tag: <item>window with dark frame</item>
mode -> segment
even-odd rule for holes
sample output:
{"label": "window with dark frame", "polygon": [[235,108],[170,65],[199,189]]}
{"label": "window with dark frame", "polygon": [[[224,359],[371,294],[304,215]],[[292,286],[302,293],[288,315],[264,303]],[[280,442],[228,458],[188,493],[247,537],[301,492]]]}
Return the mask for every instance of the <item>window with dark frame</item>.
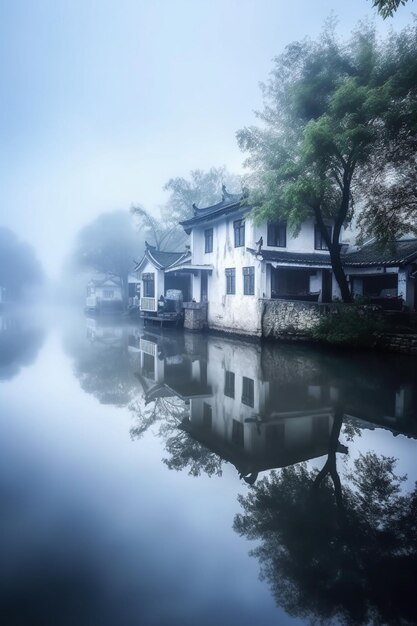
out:
{"label": "window with dark frame", "polygon": [[225,376],[224,395],[228,397],[233,398],[235,397],[235,373],[230,371],[225,370]]}
{"label": "window with dark frame", "polygon": [[254,267],[252,266],[250,267],[243,267],[243,291],[244,295],[255,295],[255,284]]}
{"label": "window with dark frame", "polygon": [[203,406],[203,424],[204,428],[209,429],[211,429],[212,425],[212,406],[204,401]]}
{"label": "window with dark frame", "polygon": [[286,222],[277,222],[275,223],[268,223],[267,238],[267,245],[273,247],[286,247],[286,240],[287,226]]}
{"label": "window with dark frame", "polygon": [[242,448],[244,447],[244,428],[243,424],[239,421],[235,419],[233,419],[232,424],[232,443]]}
{"label": "window with dark frame", "polygon": [[236,279],[235,281],[236,273],[235,268],[226,268],[225,272],[226,276],[226,294],[230,295],[234,295],[236,292]]}
{"label": "window with dark frame", "polygon": [[254,380],[250,378],[243,376],[242,381],[242,403],[250,407],[254,408]]}
{"label": "window with dark frame", "polygon": [[245,221],[244,219],[240,219],[233,222],[234,230],[234,247],[243,247],[245,244]]}
{"label": "window with dark frame", "polygon": [[142,275],[143,287],[143,296],[152,298],[155,297],[155,275],[152,273],[145,273]]}
{"label": "window with dark frame", "polygon": [[[315,223],[314,238],[315,242],[315,246],[314,246],[316,250],[328,250],[328,247],[325,241],[321,231],[318,225],[316,224]],[[330,239],[331,239],[332,235],[332,227],[330,226],[326,226]]]}
{"label": "window with dark frame", "polygon": [[213,230],[211,227],[210,229],[206,229],[204,232],[205,240],[205,253],[209,253],[213,252]]}

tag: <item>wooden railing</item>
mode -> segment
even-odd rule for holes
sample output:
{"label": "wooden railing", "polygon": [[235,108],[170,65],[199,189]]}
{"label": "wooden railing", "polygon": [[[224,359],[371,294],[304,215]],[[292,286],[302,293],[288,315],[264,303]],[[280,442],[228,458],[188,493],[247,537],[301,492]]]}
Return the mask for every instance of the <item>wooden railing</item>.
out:
{"label": "wooden railing", "polygon": [[141,311],[150,312],[155,312],[157,311],[156,304],[156,298],[143,297],[141,298],[140,309]]}

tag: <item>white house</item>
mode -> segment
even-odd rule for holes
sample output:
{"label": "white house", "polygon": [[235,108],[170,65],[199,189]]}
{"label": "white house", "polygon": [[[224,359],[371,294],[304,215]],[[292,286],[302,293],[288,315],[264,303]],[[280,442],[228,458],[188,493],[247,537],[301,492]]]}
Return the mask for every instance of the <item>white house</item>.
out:
{"label": "white house", "polygon": [[[261,336],[263,301],[271,299],[297,300],[324,303],[340,298],[340,290],[332,272],[329,252],[314,219],[306,219],[296,237],[291,234],[285,222],[256,224],[251,215],[251,208],[241,196],[229,194],[223,186],[223,197],[219,203],[205,208],[194,207],[194,216],[180,223],[190,237],[190,250],[183,253],[158,252],[149,245],[137,269],[142,279],[141,311],[146,312],[157,312],[157,299],[173,286],[183,291],[184,301],[207,302],[208,328],[226,331]],[[370,297],[397,308],[405,303],[409,308],[414,308],[416,303],[414,284],[417,267],[417,239],[395,242],[382,253],[375,242],[358,249],[349,246],[348,231],[342,231],[341,243],[345,268],[353,294]]]}
{"label": "white house", "polygon": [[178,289],[182,291],[184,301],[191,300],[193,296],[191,288],[190,275],[186,269],[184,272],[169,272],[170,267],[178,265],[182,266],[185,262],[188,269],[191,258],[191,254],[189,250],[182,252],[168,252],[160,251],[146,242],[145,254],[139,263],[135,266],[135,274],[140,277],[140,291],[141,295],[140,306],[141,311],[150,314],[156,313],[158,309],[158,300],[166,295],[167,289]]}
{"label": "white house", "polygon": [[404,304],[409,310],[417,309],[417,291],[416,287],[417,267],[417,238],[404,237],[399,240],[391,242],[383,250],[377,241],[372,241],[358,249],[345,255],[344,259],[345,271],[349,278],[352,292],[356,296],[363,296],[390,308],[401,308]]}
{"label": "white house", "polygon": [[[117,310],[123,308],[123,289],[119,278],[111,275],[106,275],[97,275],[88,282],[86,289],[86,301],[85,308],[89,311],[112,310]],[[128,279],[128,299],[129,305],[133,306],[139,299],[140,293],[140,280],[136,274],[129,274]]]}
{"label": "white house", "polygon": [[330,257],[322,238],[312,219],[304,222],[297,237],[291,236],[285,223],[256,225],[251,215],[251,210],[239,196],[230,194],[223,187],[223,198],[218,204],[205,208],[194,208],[194,217],[181,223],[191,238],[191,267],[205,267],[195,275],[193,294],[201,291],[201,297],[208,300],[208,323],[210,328],[235,331],[244,334],[261,334],[261,300],[274,298],[293,299],[326,302],[339,295],[337,284],[332,279]]}
{"label": "white house", "polygon": [[122,308],[123,298],[121,282],[117,277],[109,276],[97,276],[89,281],[87,285],[86,304],[86,309],[93,311],[96,311],[104,309],[118,309]]}

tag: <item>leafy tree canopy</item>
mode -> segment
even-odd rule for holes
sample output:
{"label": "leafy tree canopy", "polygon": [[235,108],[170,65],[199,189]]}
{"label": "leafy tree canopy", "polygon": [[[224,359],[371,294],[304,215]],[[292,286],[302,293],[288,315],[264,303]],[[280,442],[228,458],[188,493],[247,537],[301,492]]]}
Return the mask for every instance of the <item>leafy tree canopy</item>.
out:
{"label": "leafy tree canopy", "polygon": [[199,207],[209,206],[219,201],[221,197],[223,183],[227,187],[229,191],[238,193],[241,188],[241,181],[239,176],[229,173],[224,165],[221,167],[213,167],[206,171],[197,169],[191,171],[188,178],[178,177],[172,178],[164,185],[164,190],[169,191],[170,195],[165,210],[174,218],[178,221],[185,219],[192,216],[192,209],[193,203]]}
{"label": "leafy tree canopy", "polygon": [[206,171],[197,169],[190,172],[188,178],[180,177],[171,178],[164,186],[164,190],[169,192],[169,197],[167,202],[162,208],[160,217],[154,215],[139,205],[133,206],[131,210],[138,219],[141,226],[152,244],[156,246],[158,250],[182,250],[186,244],[187,237],[179,223],[193,215],[193,204],[201,207],[208,206],[219,201],[222,193],[222,185],[225,184],[229,191],[239,193],[241,186],[240,177],[229,173],[225,166],[213,167]]}
{"label": "leafy tree canopy", "polygon": [[[360,24],[348,42],[340,41],[336,36],[333,23],[328,23],[318,41],[306,40],[289,45],[281,56],[276,57],[270,79],[263,87],[264,109],[258,113],[261,125],[242,129],[237,134],[240,147],[248,153],[246,163],[253,171],[255,216],[259,219],[285,219],[295,234],[307,217],[314,218],[329,249],[333,270],[345,302],[351,299],[341,261],[339,241],[342,229],[353,218],[357,205],[363,203],[364,225],[369,231],[382,221],[384,209],[395,195],[395,185],[400,183],[412,201],[415,184],[417,132],[417,30],[415,25],[397,34],[392,32],[384,41],[379,41],[372,26]],[[385,237],[394,234],[400,222],[400,218],[385,225]],[[371,191],[379,186],[381,190],[378,206],[382,212],[375,211]],[[395,209],[400,216],[405,208],[396,203]],[[332,233],[328,231],[327,225],[333,225]]]}
{"label": "leafy tree canopy", "polygon": [[379,13],[384,19],[388,17],[393,17],[394,14],[400,6],[404,6],[409,0],[373,0],[373,7],[375,7]]}

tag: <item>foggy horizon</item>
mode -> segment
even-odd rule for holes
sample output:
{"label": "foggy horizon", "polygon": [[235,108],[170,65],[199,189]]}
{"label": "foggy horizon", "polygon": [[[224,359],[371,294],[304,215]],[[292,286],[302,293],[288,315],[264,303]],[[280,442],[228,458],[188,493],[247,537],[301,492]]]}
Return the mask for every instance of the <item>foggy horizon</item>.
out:
{"label": "foggy horizon", "polygon": [[254,110],[261,108],[262,100],[259,82],[267,80],[273,60],[291,41],[317,36],[332,12],[338,20],[337,34],[346,38],[360,19],[372,19],[380,34],[404,28],[411,20],[414,4],[401,7],[393,19],[381,20],[367,0],[352,1],[324,0],[318,7],[305,0],[296,0],[290,4],[271,0],[191,3],[185,0],[173,2],[96,2],[87,6],[79,1],[64,6],[48,0],[34,4],[26,1],[0,4],[2,92],[2,128],[1,185],[3,192],[0,226],[12,229],[18,238],[32,245],[49,278],[58,278],[78,231],[102,213],[129,209],[132,204],[139,204],[155,214],[168,197],[162,186],[172,177],[189,175],[190,170],[224,166],[232,173],[241,174],[244,155],[237,146],[235,131],[255,121]]}

